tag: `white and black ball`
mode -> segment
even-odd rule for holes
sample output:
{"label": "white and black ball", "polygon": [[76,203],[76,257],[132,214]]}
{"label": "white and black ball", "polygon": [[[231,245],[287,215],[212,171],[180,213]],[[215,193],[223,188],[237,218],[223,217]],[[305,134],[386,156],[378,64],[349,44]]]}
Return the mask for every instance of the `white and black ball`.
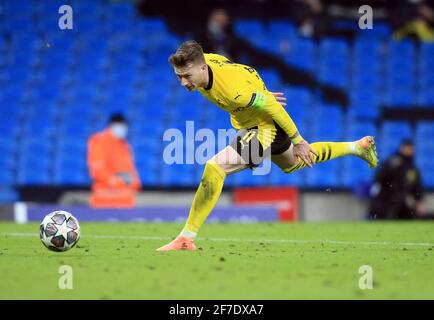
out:
{"label": "white and black ball", "polygon": [[55,211],[45,216],[45,217],[40,225],[40,239],[45,246],[50,250],[58,252],[66,251],[74,247],[80,239],[80,228],[78,220],[70,213],[65,211]]}

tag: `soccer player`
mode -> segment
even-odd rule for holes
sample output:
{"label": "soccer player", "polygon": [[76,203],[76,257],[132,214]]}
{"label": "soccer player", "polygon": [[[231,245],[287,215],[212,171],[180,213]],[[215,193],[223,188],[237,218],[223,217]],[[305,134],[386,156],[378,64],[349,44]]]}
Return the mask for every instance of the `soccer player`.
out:
{"label": "soccer player", "polygon": [[269,92],[255,69],[245,65],[234,63],[223,56],[215,54],[204,54],[201,46],[195,41],[185,41],[169,58],[169,62],[172,66],[182,86],[191,92],[197,89],[202,95],[221,108],[230,113],[231,125],[238,130],[236,139],[206,162],[202,178],[193,201],[186,224],[177,238],[157,251],[188,250],[197,250],[194,240],[200,228],[218,201],[226,176],[245,169],[257,167],[266,156],[271,156],[271,160],[285,173],[292,173],[305,167],[344,156],[355,155],[366,161],[371,168],[375,168],[378,163],[374,138],[369,135],[353,142],[318,142],[310,144],[303,138],[293,121],[280,103],[282,97]]}

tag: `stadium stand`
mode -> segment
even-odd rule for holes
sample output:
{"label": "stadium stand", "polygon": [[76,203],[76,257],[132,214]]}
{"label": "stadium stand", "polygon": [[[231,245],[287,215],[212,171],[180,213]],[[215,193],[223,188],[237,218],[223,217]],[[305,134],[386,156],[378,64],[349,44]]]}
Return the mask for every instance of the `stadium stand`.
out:
{"label": "stadium stand", "polygon": [[[191,95],[180,87],[167,62],[167,57],[184,38],[170,32],[163,18],[147,18],[138,16],[132,4],[101,1],[72,1],[75,17],[73,30],[58,30],[56,16],[49,20],[44,14],[47,10],[57,11],[62,1],[33,1],[35,5],[29,7],[25,1],[5,1],[0,16],[0,156],[0,186],[7,188],[30,185],[54,185],[65,186],[90,184],[85,161],[86,139],[92,133],[103,128],[110,113],[120,110],[126,114],[131,124],[130,136],[134,149],[138,168],[145,187],[194,186],[200,180],[200,165],[167,166],[161,157],[165,146],[161,136],[166,128],[175,128],[185,132],[185,120],[194,120],[197,128],[229,128],[228,116],[196,94]],[[426,177],[426,185],[434,188],[434,148],[430,139],[434,134],[434,122],[413,123],[381,119],[383,105],[395,109],[418,106],[429,108],[434,106],[434,44],[423,44],[419,47],[410,42],[393,42],[387,24],[357,35],[352,43],[336,38],[325,38],[318,42],[299,36],[291,22],[278,20],[265,23],[258,20],[236,20],[235,31],[251,41],[257,48],[270,51],[289,63],[317,74],[323,82],[345,89],[352,99],[348,109],[326,104],[313,92],[301,87],[292,87],[282,83],[275,70],[258,70],[271,90],[284,90],[288,99],[288,111],[308,140],[351,140],[367,134],[378,135],[378,148],[383,159],[396,149],[401,138],[414,136],[417,146],[417,162]],[[339,162],[323,164],[316,169],[290,176],[281,174],[276,166],[269,177],[256,177],[246,172],[228,180],[228,185],[295,184],[301,187],[351,187],[357,181],[371,179],[372,173],[362,162],[347,159],[341,163],[348,169],[343,175],[338,172]],[[290,49],[280,50],[285,40]],[[7,192],[10,199],[16,199],[14,192]]]}

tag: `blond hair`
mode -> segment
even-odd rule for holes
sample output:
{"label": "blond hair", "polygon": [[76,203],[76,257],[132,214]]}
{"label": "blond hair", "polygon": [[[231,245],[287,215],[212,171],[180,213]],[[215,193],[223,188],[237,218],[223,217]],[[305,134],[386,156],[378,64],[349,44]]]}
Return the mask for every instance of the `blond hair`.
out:
{"label": "blond hair", "polygon": [[178,48],[175,53],[170,56],[168,60],[171,65],[175,67],[184,67],[191,63],[195,64],[198,63],[205,63],[204,53],[201,45],[194,40],[190,40],[182,43]]}

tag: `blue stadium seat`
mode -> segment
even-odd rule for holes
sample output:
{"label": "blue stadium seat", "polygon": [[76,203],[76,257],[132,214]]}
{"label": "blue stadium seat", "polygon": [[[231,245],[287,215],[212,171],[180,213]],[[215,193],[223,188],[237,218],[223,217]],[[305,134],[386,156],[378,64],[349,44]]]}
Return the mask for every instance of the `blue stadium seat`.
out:
{"label": "blue stadium seat", "polygon": [[424,122],[419,122],[416,127],[416,136],[421,138],[425,137],[426,138],[434,136],[434,121],[422,121]]}
{"label": "blue stadium seat", "polygon": [[[40,184],[43,185],[51,183],[50,162],[47,157],[43,158],[42,156],[37,157],[20,158],[19,165],[17,176],[17,182],[22,185],[36,185]],[[26,153],[30,155],[32,153]]]}
{"label": "blue stadium seat", "polygon": [[367,106],[379,105],[380,101],[380,96],[376,89],[365,87],[364,88],[360,88],[352,90],[349,94],[350,100],[353,105],[362,104],[369,105]]}
{"label": "blue stadium seat", "polygon": [[376,91],[383,86],[384,79],[378,76],[379,71],[372,69],[369,67],[359,66],[353,68],[352,72],[353,72],[350,82],[351,87],[351,91]]}
{"label": "blue stadium seat", "polygon": [[347,57],[349,53],[349,46],[347,42],[343,40],[339,39],[329,38],[323,38],[320,43],[319,47],[320,53],[321,54],[328,59],[333,58],[333,59],[337,59],[343,57]]}
{"label": "blue stadium seat", "polygon": [[434,162],[433,160],[434,154],[433,150],[425,150],[419,147],[420,142],[416,141],[417,154],[416,157],[416,164],[420,171],[421,169],[422,182],[424,186],[430,188],[434,187]]}
{"label": "blue stadium seat", "polygon": [[383,100],[384,104],[393,108],[396,108],[407,107],[415,105],[417,100],[414,92],[411,88],[405,87],[399,89],[393,88],[388,90],[384,93]]}
{"label": "blue stadium seat", "polygon": [[52,119],[48,118],[44,119],[45,118],[40,118],[30,119],[24,123],[23,124],[23,134],[29,137],[34,137],[38,136],[42,138],[46,138],[52,136],[54,133],[54,129],[55,125]]}
{"label": "blue stadium seat", "polygon": [[281,81],[280,78],[279,74],[277,70],[269,69],[260,69],[262,70],[258,70],[258,72],[265,84],[270,90],[272,90],[276,91],[276,89],[272,89],[279,86]]}
{"label": "blue stadium seat", "polygon": [[138,164],[137,166],[139,173],[142,186],[149,187],[161,186],[160,181],[159,174],[155,171],[148,170],[148,167],[140,167]]}
{"label": "blue stadium seat", "polygon": [[289,52],[285,57],[285,61],[289,64],[305,70],[313,71],[316,66],[317,61],[316,60],[316,47],[314,42],[310,39],[304,39],[292,38],[289,42]]}
{"label": "blue stadium seat", "polygon": [[307,89],[302,87],[284,86],[282,90],[286,96],[288,105],[296,108],[290,110],[291,114],[298,113],[305,113],[307,108],[312,104],[313,100],[313,96],[311,92]]}
{"label": "blue stadium seat", "polygon": [[341,166],[340,174],[342,175],[342,184],[343,186],[351,188],[360,184],[365,184],[371,182],[374,176],[375,171],[369,168],[367,164],[362,160],[356,157],[347,157],[343,159],[343,166]]}
{"label": "blue stadium seat", "polygon": [[345,69],[340,69],[339,66],[336,70],[334,67],[330,66],[323,66],[319,71],[319,79],[320,79],[322,83],[335,86],[341,88],[345,88],[349,85],[349,81],[348,74]]}
{"label": "blue stadium seat", "polygon": [[358,29],[357,38],[357,39],[364,40],[378,39],[378,40],[391,38],[390,37],[392,33],[392,30],[389,24],[385,22],[379,21],[375,21],[372,29],[366,29],[362,30]]}
{"label": "blue stadium seat", "polygon": [[[327,141],[332,141],[341,140],[343,136],[343,132],[342,128],[343,122],[343,113],[342,109],[338,107],[333,105],[321,104],[317,104],[316,107],[311,110],[311,115],[308,120],[309,131],[309,135],[304,134],[311,142],[329,140]],[[328,121],[324,121],[325,118]]]}
{"label": "blue stadium seat", "polygon": [[421,122],[417,124],[416,131],[415,142],[417,154],[418,157],[421,158],[427,157],[431,162],[434,157],[434,145],[431,140],[431,138],[434,134],[434,122]]}
{"label": "blue stadium seat", "polygon": [[410,58],[414,57],[415,53],[415,45],[410,41],[405,40],[407,41],[389,41],[388,44],[388,51],[389,57],[394,57],[400,59]]}
{"label": "blue stadium seat", "polygon": [[13,170],[15,167],[15,157],[14,150],[13,148],[5,152],[3,147],[0,144],[0,151],[2,155],[2,157],[0,157],[0,166],[1,170]]}
{"label": "blue stadium seat", "polygon": [[16,117],[10,117],[4,114],[0,116],[0,137],[5,138],[12,139],[16,137],[19,134],[20,128],[18,124],[17,119]]}
{"label": "blue stadium seat", "polygon": [[430,88],[427,88],[424,90],[419,91],[417,101],[419,106],[420,105],[421,106],[434,108],[434,86]]}
{"label": "blue stadium seat", "polygon": [[429,66],[425,66],[422,68],[424,71],[419,73],[419,86],[421,87],[421,91],[432,91],[432,88],[434,88],[434,77],[433,73],[428,70],[434,70],[434,62],[433,65],[428,67]]}
{"label": "blue stadium seat", "polygon": [[[196,94],[191,95],[181,88],[167,63],[167,57],[184,38],[172,33],[163,18],[138,18],[134,5],[125,2],[108,3],[104,0],[74,1],[74,31],[59,32],[57,26],[58,16],[45,17],[45,12],[57,12],[62,0],[36,1],[30,6],[23,0],[3,2],[2,11],[7,19],[0,19],[0,146],[0,173],[0,183],[22,183],[89,184],[89,178],[85,169],[87,138],[93,133],[106,127],[109,114],[115,111],[123,111],[130,123],[130,137],[145,185],[186,186],[197,185],[203,168],[196,166],[161,168],[161,155],[166,144],[160,144],[165,129],[178,128],[184,133],[186,120],[194,120],[195,129],[207,128],[213,131],[230,128],[229,115]],[[269,89],[284,91],[288,100],[288,111],[308,140],[328,140],[357,139],[366,134],[376,135],[377,130],[374,120],[380,120],[382,103],[394,108],[416,105],[423,107],[434,107],[434,48],[433,44],[421,43],[418,48],[409,41],[392,41],[390,25],[376,20],[373,30],[358,30],[353,44],[337,38],[324,38],[318,43],[311,39],[300,37],[293,22],[286,20],[272,20],[266,23],[259,20],[241,19],[234,22],[234,32],[250,41],[257,49],[278,55],[288,64],[313,73],[321,82],[344,88],[350,96],[350,103],[347,110],[319,103],[317,95],[308,89],[282,83],[277,69],[260,70],[261,66],[256,66]],[[248,171],[228,179],[228,185],[292,184],[321,187],[325,185],[346,186],[371,176],[360,161],[348,164],[352,169],[341,177],[334,171],[340,161],[311,171],[305,170],[292,175],[283,174],[277,167],[267,177],[255,177]],[[404,136],[414,136],[408,124],[393,125],[385,122],[378,140],[381,156],[392,153]],[[431,127],[423,124],[417,126],[415,138],[419,157],[420,149],[425,156],[417,158],[425,166],[429,168],[428,158],[434,151],[427,136],[432,136]],[[24,167],[33,161],[41,172]],[[341,21],[346,28],[356,26],[353,22]],[[33,19],[33,28],[28,28],[28,19]],[[11,41],[4,36],[9,33]]]}
{"label": "blue stadium seat", "polygon": [[423,170],[423,174],[421,179],[422,181],[422,185],[427,188],[433,188],[434,186],[434,176],[433,171],[434,173],[434,167],[432,166],[430,167],[420,167],[422,168],[419,168]]}
{"label": "blue stadium seat", "polygon": [[20,197],[18,192],[14,188],[6,186],[2,186],[1,183],[2,178],[1,177],[1,172],[0,175],[0,204],[5,203],[12,203],[18,201],[19,201]]}
{"label": "blue stadium seat", "polygon": [[249,38],[253,38],[264,33],[264,27],[260,21],[256,20],[251,20],[245,19],[247,20],[236,20],[234,23],[234,29],[237,34],[244,37]]}
{"label": "blue stadium seat", "polygon": [[291,38],[295,36],[297,32],[296,27],[293,23],[288,20],[273,20],[268,23],[265,28],[266,28],[266,33],[269,35],[273,35],[282,38],[287,38],[285,39]]}
{"label": "blue stadium seat", "polygon": [[27,13],[25,14],[30,14],[31,12],[31,8],[26,1],[5,1],[2,5],[2,10],[4,10],[5,14],[11,14],[11,15],[18,12],[22,14]]}
{"label": "blue stadium seat", "polygon": [[253,175],[253,171],[249,169],[246,169],[234,175],[233,180],[233,184],[237,186],[265,186],[270,184],[270,183],[271,177],[270,179],[271,174],[261,175]]}
{"label": "blue stadium seat", "polygon": [[405,73],[405,72],[401,74],[389,74],[386,78],[386,87],[395,90],[402,88],[410,88],[414,86],[416,81],[415,80],[415,76],[411,73]]}
{"label": "blue stadium seat", "polygon": [[382,134],[387,136],[394,137],[408,137],[412,136],[412,130],[409,124],[409,123],[401,121],[387,121],[383,123],[382,130]]}
{"label": "blue stadium seat", "polygon": [[133,152],[135,154],[135,158],[141,161],[153,161],[151,155],[155,155],[160,148],[162,144],[166,145],[164,141],[163,143],[161,137],[152,137],[143,136],[139,137],[131,138],[129,140],[132,146]]}
{"label": "blue stadium seat", "polygon": [[366,39],[368,38],[362,39],[359,38],[354,41],[353,47],[353,51],[355,60],[365,60],[369,59],[369,61],[376,61],[380,58],[381,52],[381,42],[371,38],[372,39]]}
{"label": "blue stadium seat", "polygon": [[143,185],[153,186],[160,185],[161,182],[160,175],[162,168],[165,164],[161,154],[151,150],[147,149],[143,149],[141,150],[133,146],[134,156],[134,161],[137,169],[141,178]]}
{"label": "blue stadium seat", "polygon": [[15,176],[13,171],[12,170],[8,170],[8,168],[1,168],[0,166],[0,185],[14,185],[15,183]]}
{"label": "blue stadium seat", "polygon": [[378,131],[374,121],[360,120],[347,120],[346,125],[345,123],[346,132],[346,136],[345,140],[350,141],[358,140],[359,139],[364,136],[368,135],[376,137],[378,135]]}
{"label": "blue stadium seat", "polygon": [[[18,154],[23,157],[33,158],[37,158],[37,160],[43,161],[42,159],[47,157],[50,152],[51,152],[52,146],[50,139],[46,139],[38,137],[34,135],[29,136],[21,136],[21,143],[17,146]],[[34,156],[38,154],[38,157]]]}
{"label": "blue stadium seat", "polygon": [[378,118],[380,114],[380,110],[378,105],[376,104],[369,104],[361,102],[357,102],[357,103],[350,105],[349,109],[348,114],[351,118],[370,119],[374,119]]}
{"label": "blue stadium seat", "polygon": [[85,139],[93,133],[93,127],[92,122],[84,121],[78,121],[75,117],[73,120],[66,119],[62,122],[60,124],[58,128],[57,134],[59,139],[68,139],[74,137],[81,140]]}
{"label": "blue stadium seat", "polygon": [[421,58],[426,58],[431,57],[429,58],[434,59],[434,44],[429,42],[421,42],[420,45],[420,50]]}
{"label": "blue stadium seat", "polygon": [[84,137],[70,136],[66,136],[58,140],[58,144],[55,147],[55,152],[58,161],[69,160],[71,159],[75,161],[79,161],[80,159],[84,161],[86,159],[87,145],[87,139]]}
{"label": "blue stadium seat", "polygon": [[80,166],[70,166],[66,167],[62,166],[56,169],[54,173],[53,179],[53,183],[59,185],[66,185],[70,186],[79,185],[91,185],[91,180],[87,172],[86,167]]}
{"label": "blue stadium seat", "polygon": [[[0,154],[2,155],[0,158],[0,171],[9,172],[10,172],[15,168],[16,164],[16,143],[15,139],[10,138],[3,136],[1,136],[0,141]],[[5,174],[4,179],[5,179],[9,176]],[[1,186],[2,182],[0,182]]]}
{"label": "blue stadium seat", "polygon": [[161,18],[145,18],[147,19],[142,19],[138,22],[137,27],[139,31],[145,34],[149,33],[150,32],[165,33],[167,30],[167,26],[165,21]]}
{"label": "blue stadium seat", "polygon": [[287,174],[282,171],[279,167],[275,166],[273,166],[270,175],[270,181],[269,181],[271,185],[276,186],[282,185],[283,186],[292,186],[303,187],[305,183],[305,176],[306,170],[301,170],[291,174]]}
{"label": "blue stadium seat", "polygon": [[196,177],[193,166],[185,164],[181,165],[174,164],[172,165],[162,164],[161,169],[162,169],[161,180],[162,185],[169,186],[192,186],[197,184]]}
{"label": "blue stadium seat", "polygon": [[325,163],[316,164],[314,168],[306,171],[306,186],[316,188],[323,188],[336,187],[340,185],[339,176],[339,168],[336,162],[329,162]]}

